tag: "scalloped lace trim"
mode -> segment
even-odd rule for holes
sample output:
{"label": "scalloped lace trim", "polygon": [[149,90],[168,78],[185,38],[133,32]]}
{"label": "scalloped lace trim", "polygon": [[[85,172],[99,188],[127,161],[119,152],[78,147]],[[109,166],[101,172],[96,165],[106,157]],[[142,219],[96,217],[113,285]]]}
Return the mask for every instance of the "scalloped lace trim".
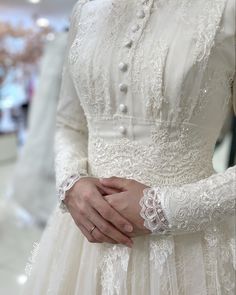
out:
{"label": "scalloped lace trim", "polygon": [[66,196],[66,192],[70,190],[78,180],[84,177],[87,177],[88,175],[84,170],[84,172],[80,172],[82,173],[72,175],[65,179],[59,187],[57,192],[58,200],[60,201],[60,205],[59,206],[63,214],[64,213],[69,212],[64,202]]}

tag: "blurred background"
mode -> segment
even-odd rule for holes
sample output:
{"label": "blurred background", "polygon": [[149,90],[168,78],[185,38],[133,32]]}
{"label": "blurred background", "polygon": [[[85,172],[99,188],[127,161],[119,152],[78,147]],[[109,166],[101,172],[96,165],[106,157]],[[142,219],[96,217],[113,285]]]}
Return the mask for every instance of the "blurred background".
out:
{"label": "blurred background", "polygon": [[76,0],[0,0],[0,294],[9,295],[18,295],[30,272],[38,242],[49,215],[56,203],[53,152],[53,140],[55,121],[55,113],[61,79],[62,66],[68,31],[70,13]]}
{"label": "blurred background", "polygon": [[[55,124],[55,114],[61,80],[62,66],[66,44],[70,13],[76,0],[0,0],[0,294],[17,295],[26,281],[32,266],[40,237],[50,214],[56,203],[53,149],[53,140]],[[222,171],[235,164],[235,148],[236,144],[235,119],[230,111],[226,122],[216,146],[213,162],[216,171]]]}

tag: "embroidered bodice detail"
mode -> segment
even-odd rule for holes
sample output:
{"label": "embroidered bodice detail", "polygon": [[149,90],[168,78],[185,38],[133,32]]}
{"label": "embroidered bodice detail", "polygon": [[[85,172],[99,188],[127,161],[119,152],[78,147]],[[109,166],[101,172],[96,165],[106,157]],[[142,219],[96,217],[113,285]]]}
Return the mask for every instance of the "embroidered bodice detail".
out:
{"label": "embroidered bodice detail", "polygon": [[[233,61],[235,56],[225,47],[234,48],[235,31],[228,23],[232,15],[228,12],[234,7],[232,1],[220,0],[215,1],[205,0],[192,1],[182,0],[175,5],[170,1],[153,0],[139,1],[78,1],[74,8],[63,75],[63,81],[57,115],[56,156],[57,184],[61,192],[65,192],[62,184],[67,183],[72,175],[93,175],[98,177],[115,175],[135,179],[149,185],[153,195],[158,200],[157,204],[162,206],[169,223],[187,231],[191,228],[200,229],[202,222],[197,223],[200,214],[187,206],[193,199],[195,207],[204,207],[202,202],[207,200],[205,212],[210,218],[215,214],[214,195],[223,215],[232,214],[234,171],[207,179],[214,173],[212,165],[212,157],[216,140],[233,99],[233,91],[235,68],[234,63],[221,62],[222,56]],[[214,182],[225,177],[222,187],[209,195]],[[182,215],[189,221],[189,226],[177,223]],[[150,199],[150,195],[146,191],[144,198]],[[148,209],[143,207],[143,217]],[[226,189],[225,197],[220,197]],[[164,20],[169,19],[169,24]]]}

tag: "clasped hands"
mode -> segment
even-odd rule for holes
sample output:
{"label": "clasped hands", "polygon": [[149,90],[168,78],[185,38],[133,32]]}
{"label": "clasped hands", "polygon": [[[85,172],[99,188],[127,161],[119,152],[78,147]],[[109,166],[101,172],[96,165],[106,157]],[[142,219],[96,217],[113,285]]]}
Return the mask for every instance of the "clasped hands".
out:
{"label": "clasped hands", "polygon": [[[83,177],[76,182],[75,184],[67,193],[64,201],[74,221],[90,243],[101,243],[105,242],[115,244],[123,244],[129,247],[133,245],[132,237],[143,235],[150,234],[150,231],[144,227],[144,220],[139,214],[141,209],[139,202],[143,195],[143,190],[149,186],[147,186],[134,180],[117,177],[104,178],[100,179],[92,177]],[[91,234],[91,229],[93,229]]]}

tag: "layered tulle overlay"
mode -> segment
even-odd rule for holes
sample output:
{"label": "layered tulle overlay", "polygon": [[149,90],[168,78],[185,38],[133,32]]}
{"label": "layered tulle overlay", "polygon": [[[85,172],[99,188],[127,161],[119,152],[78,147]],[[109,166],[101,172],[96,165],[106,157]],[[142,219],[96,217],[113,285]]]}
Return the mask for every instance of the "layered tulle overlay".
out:
{"label": "layered tulle overlay", "polygon": [[149,236],[134,238],[134,245],[132,249],[122,245],[100,244],[91,244],[81,234],[69,215],[60,213],[60,209],[56,209],[43,236],[38,248],[37,255],[29,281],[24,294],[40,295],[45,294],[69,295],[76,294],[111,295],[120,294],[124,295],[167,294],[181,295],[186,294],[222,294],[233,294],[235,270],[232,264],[235,243],[231,240],[232,234],[226,224],[215,230],[209,228],[209,232],[166,237],[156,236]]}

